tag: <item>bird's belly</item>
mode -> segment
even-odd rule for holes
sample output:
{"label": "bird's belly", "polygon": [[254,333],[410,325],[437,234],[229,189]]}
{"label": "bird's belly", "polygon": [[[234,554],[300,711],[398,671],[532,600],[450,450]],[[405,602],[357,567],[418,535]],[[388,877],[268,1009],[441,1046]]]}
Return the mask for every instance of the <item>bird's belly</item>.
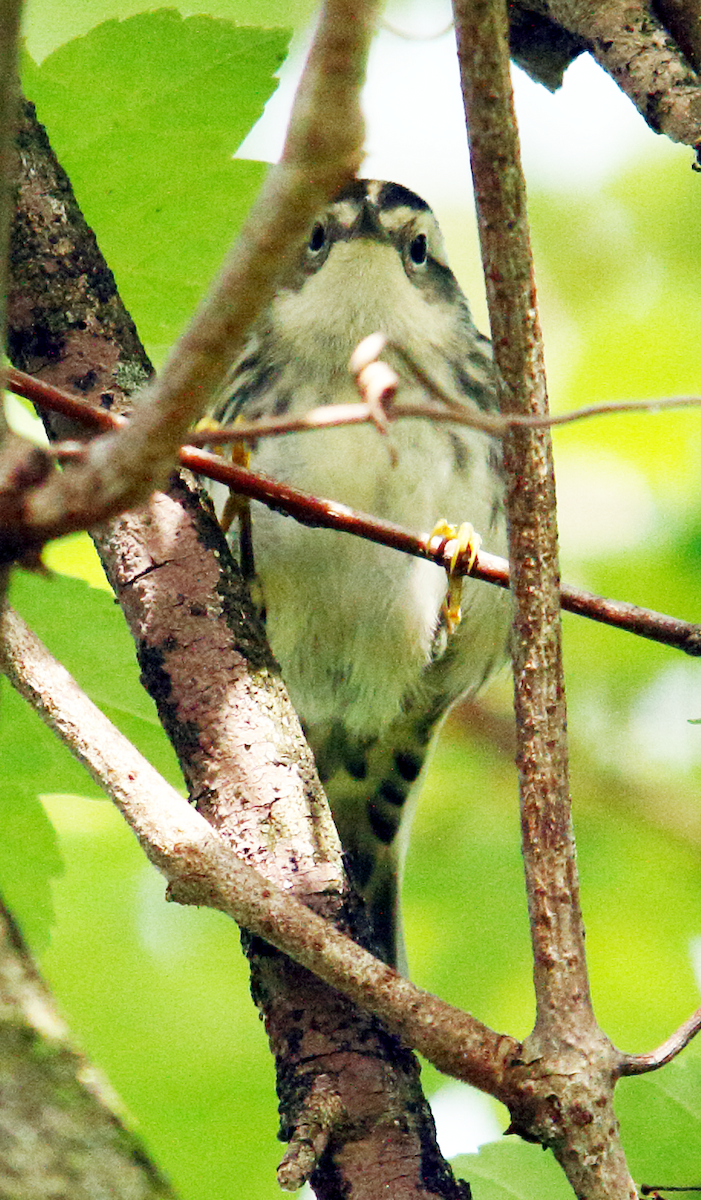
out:
{"label": "bird's belly", "polygon": [[[295,705],[305,723],[338,720],[359,737],[375,734],[398,715],[403,699],[416,690],[431,653],[446,586],[446,573],[435,565],[336,531],[312,529],[254,504],[253,526],[256,571],[262,585],[269,638]],[[457,471],[442,432],[414,420],[393,428],[387,440],[371,429],[339,429],[291,437],[275,446],[264,444],[253,465],[306,490],[397,523],[417,533],[428,533],[439,519],[470,520],[478,529],[489,520],[484,494],[482,441],[475,441],[481,456],[469,473]]]}

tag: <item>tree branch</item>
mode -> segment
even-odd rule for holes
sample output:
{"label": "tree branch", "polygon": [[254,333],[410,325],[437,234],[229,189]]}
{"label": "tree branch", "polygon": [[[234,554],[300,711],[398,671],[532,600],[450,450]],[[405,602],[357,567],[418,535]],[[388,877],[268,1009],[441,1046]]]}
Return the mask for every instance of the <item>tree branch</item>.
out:
{"label": "tree branch", "polygon": [[641,1074],[656,1070],[673,1060],[693,1039],[701,1030],[701,1008],[699,1008],[663,1043],[655,1050],[646,1054],[627,1054],[623,1056],[619,1070],[620,1076],[628,1076]]}
{"label": "tree branch", "polygon": [[[170,786],[111,723],[13,610],[7,607],[1,621],[0,669],[114,801],[151,861],[167,878],[169,898],[179,903],[216,907],[315,973],[320,978],[378,1016],[442,1070],[500,1097],[505,1094],[506,1067],[520,1048],[516,1040],[494,1032],[474,1018],[411,984],[293,897],[289,883],[282,889],[234,854],[223,838]],[[330,874],[326,884],[340,885]]]}
{"label": "tree branch", "polygon": [[[424,538],[393,524],[277,482],[217,456],[190,449],[189,445],[181,449],[179,459],[181,465],[224,484],[234,491],[295,517],[308,525],[336,529],[436,563],[446,570],[467,571],[467,554],[452,569],[450,543],[446,538]],[[701,626],[626,602],[605,598],[563,583],[560,596],[562,609],[647,639],[679,649],[692,656],[701,655]],[[18,391],[43,409],[62,414],[100,430],[120,427],[125,418],[92,405],[22,372],[10,368],[8,378]],[[508,560],[481,550],[468,573],[481,580],[505,588],[509,587]],[[57,453],[70,451],[73,455],[81,453],[81,443],[70,443],[54,447]],[[537,417],[538,423],[526,427],[545,427],[548,422]],[[205,433],[201,439],[217,440],[216,433]],[[359,405],[364,420],[369,419],[365,405]]]}
{"label": "tree branch", "polygon": [[216,389],[220,386],[253,320],[270,299],[306,233],[314,214],[357,169],[362,159],[363,123],[357,99],[380,0],[326,0],[295,104],[281,163],[270,171],[260,195],[205,302],[174,349],[157,381],[148,387],[137,402],[132,422],[119,432],[94,439],[82,461],[28,489],[13,528],[4,533],[5,557],[15,556],[21,543],[39,545],[49,537],[91,525],[138,503],[166,481],[188,428],[203,412]]}
{"label": "tree branch", "polygon": [[[18,90],[17,65],[17,46],[20,26],[22,5],[21,0],[5,0],[0,7],[0,336],[4,345],[6,322],[6,306],[8,275],[7,266],[9,235],[14,203],[14,182],[16,174],[14,145],[17,120]],[[0,402],[0,445],[7,430],[4,409],[4,405]]]}
{"label": "tree branch", "polygon": [[698,0],[653,0],[653,9],[663,22],[697,74],[701,73],[701,10]]}
{"label": "tree branch", "polygon": [[[15,174],[14,139],[16,126],[18,90],[17,75],[17,49],[22,5],[20,0],[6,0],[0,7],[0,337],[4,343],[6,325],[7,263],[10,224],[14,199],[13,188]],[[32,465],[37,463],[37,454],[15,437],[9,439],[4,403],[4,380],[0,376],[0,524],[3,520],[6,512],[14,514],[18,504],[18,497],[26,486],[28,477],[32,479]],[[8,576],[7,568],[0,563],[0,604],[5,596]]]}
{"label": "tree branch", "polygon": [[[691,62],[698,68],[698,17],[692,37],[693,20],[682,25],[676,12],[681,6],[673,0],[662,0],[652,4],[639,0],[618,0],[614,3],[587,3],[583,0],[529,0],[525,7],[544,12],[550,19],[589,48],[594,57],[632,101],[651,128],[675,141],[697,148],[701,142],[701,82]],[[662,20],[669,20],[669,32]]]}
{"label": "tree branch", "polygon": [[[564,684],[561,656],[560,607],[554,479],[549,435],[544,431],[515,430],[504,441],[512,591],[515,612],[512,644],[523,850],[534,959],[536,1026],[524,1043],[524,1062],[530,1065],[533,1083],[549,1075],[549,1095],[558,1101],[512,1126],[552,1147],[578,1196],[631,1198],[636,1194],[615,1129],[612,1100],[615,1051],[596,1024],[591,1007],[569,795]],[[545,413],[548,404],[519,145],[510,80],[506,7],[500,0],[454,0],[459,59],[501,411]]]}

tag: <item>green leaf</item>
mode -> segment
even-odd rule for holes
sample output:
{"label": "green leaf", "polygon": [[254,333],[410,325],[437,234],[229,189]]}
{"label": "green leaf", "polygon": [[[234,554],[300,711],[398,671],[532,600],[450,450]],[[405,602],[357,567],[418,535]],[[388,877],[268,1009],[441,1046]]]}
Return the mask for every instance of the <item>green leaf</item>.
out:
{"label": "green leaf", "polygon": [[[46,947],[53,916],[51,881],[62,871],[62,861],[52,827],[39,798],[44,793],[82,793],[96,799],[103,795],[84,769],[32,709],[3,678],[0,689],[0,823],[0,891],[35,953]],[[153,704],[140,685],[134,647],[121,614],[110,596],[80,581],[58,576],[47,579],[17,571],[12,577],[10,602],[120,729],[175,786],[182,787],[182,779],[173,752],[159,724]]]}
{"label": "green leaf", "polygon": [[183,19],[175,10],[163,9],[107,22],[50,54],[39,67],[26,55],[22,82],[49,134],[55,152],[70,177],[79,202],[116,277],[120,292],[152,357],[160,361],[200,300],[240,225],[263,178],[264,165],[231,158],[257,118],[275,87],[274,73],[284,58],[288,37],[283,31],[236,27],[227,21],[199,15]]}
{"label": "green leaf", "polygon": [[508,1139],[482,1146],[477,1154],[457,1157],[452,1163],[456,1176],[466,1179],[470,1183],[474,1200],[546,1200],[572,1200],[572,1192],[564,1174],[552,1155],[536,1145],[527,1144],[519,1139]]}
{"label": "green leaf", "polygon": [[62,873],[63,862],[53,827],[36,792],[28,783],[31,777],[36,778],[36,766],[42,752],[25,732],[31,732],[31,720],[25,727],[20,698],[12,694],[9,686],[3,679],[0,691],[0,756],[3,766],[0,788],[0,893],[5,904],[19,925],[28,944],[35,953],[40,953],[47,947],[54,918],[54,909],[51,888],[52,880]]}
{"label": "green leaf", "polygon": [[695,1044],[680,1057],[662,1069],[651,1074],[622,1080],[616,1092],[616,1107],[631,1173],[638,1184],[678,1186],[701,1184],[701,1058]]}
{"label": "green leaf", "polygon": [[[30,53],[38,61],[70,40],[84,35],[95,26],[114,18],[123,19],[150,8],[146,0],[90,0],[90,4],[77,0],[32,0],[25,17],[25,32]],[[208,0],[199,8],[212,16],[225,19],[237,25],[286,28],[306,22],[312,18],[317,6],[314,0]],[[192,12],[192,4],[175,2],[171,7],[185,15]]]}
{"label": "green leaf", "polygon": [[[22,572],[14,572],[10,590],[10,600],[30,626],[94,701],[134,743],[144,756],[176,786],[182,788],[182,779],[171,747],[159,723],[154,704],[141,685],[133,641],[113,597],[76,579],[55,575],[48,579]],[[57,743],[55,736],[39,722],[31,736],[40,743],[57,776],[49,780],[43,773],[39,791],[77,791],[100,795],[82,767],[73,769],[73,761],[68,752],[59,746],[59,755],[53,748]],[[15,743],[21,742],[17,728],[12,731]],[[10,737],[6,721],[0,736]]]}

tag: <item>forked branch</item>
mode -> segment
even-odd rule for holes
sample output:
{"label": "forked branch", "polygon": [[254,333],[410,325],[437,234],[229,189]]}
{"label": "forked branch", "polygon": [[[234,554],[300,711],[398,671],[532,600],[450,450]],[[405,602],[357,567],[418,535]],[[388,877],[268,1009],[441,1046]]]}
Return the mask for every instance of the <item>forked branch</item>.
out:
{"label": "forked branch", "polygon": [[[619,1200],[637,1195],[617,1136],[612,1104],[615,1051],[595,1023],[590,998],[569,794],[565,695],[561,652],[560,593],[553,466],[549,434],[545,431],[514,429],[504,442],[512,593],[515,611],[512,644],[523,852],[534,961],[536,1026],[524,1043],[524,1059],[536,1092],[541,1084],[554,1102],[530,1114],[523,1127],[554,1152],[577,1194],[596,1200]],[[503,413],[547,412],[546,385],[522,171],[509,68],[507,12],[504,0],[454,0],[457,41],[500,405]]]}

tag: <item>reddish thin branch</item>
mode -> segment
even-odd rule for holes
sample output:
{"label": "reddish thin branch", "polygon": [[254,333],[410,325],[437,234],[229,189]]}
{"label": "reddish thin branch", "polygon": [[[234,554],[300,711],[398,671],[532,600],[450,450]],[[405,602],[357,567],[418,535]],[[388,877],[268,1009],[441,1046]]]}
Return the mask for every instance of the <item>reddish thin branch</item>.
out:
{"label": "reddish thin branch", "polygon": [[[312,526],[336,529],[433,562],[447,570],[451,562],[446,538],[424,538],[393,524],[310,494],[246,469],[218,456],[186,446],[181,449],[179,457],[181,465]],[[561,588],[561,606],[567,611],[653,641],[679,649],[692,656],[701,656],[701,626],[626,602],[605,598],[564,583]],[[12,367],[7,374],[12,388],[41,407],[103,430],[118,428],[126,418],[94,406]],[[508,561],[481,549],[470,572],[475,578],[504,588],[510,585]],[[358,405],[364,412],[366,405]],[[214,435],[202,434],[209,439]]]}

